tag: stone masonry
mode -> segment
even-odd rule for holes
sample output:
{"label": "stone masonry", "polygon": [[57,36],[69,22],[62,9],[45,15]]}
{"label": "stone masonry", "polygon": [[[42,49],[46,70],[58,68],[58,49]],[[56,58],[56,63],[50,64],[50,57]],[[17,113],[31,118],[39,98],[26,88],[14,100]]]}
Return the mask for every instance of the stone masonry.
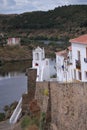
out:
{"label": "stone masonry", "polygon": [[48,82],[37,82],[36,85],[35,100],[36,98],[41,109],[41,111],[46,113],[47,112],[48,102],[49,96],[47,96],[44,94],[44,90],[47,89],[48,89]]}
{"label": "stone masonry", "polygon": [[36,84],[36,80],[37,70],[35,69],[29,68],[31,69],[27,69],[26,71],[27,77],[27,84],[28,82],[27,87],[27,94],[23,94],[22,99],[22,114],[29,113],[29,103],[33,100],[35,96]]}
{"label": "stone masonry", "polygon": [[57,82],[52,82],[50,88],[51,86],[51,109],[52,123],[56,125],[58,130],[87,130],[87,83],[74,83],[64,84],[60,84]]}
{"label": "stone masonry", "polygon": [[[23,97],[23,103],[22,107],[23,113],[29,112],[29,102],[33,100],[35,98],[37,101],[38,105],[39,105],[42,112],[47,112],[49,101],[49,96],[50,94],[50,99],[51,99],[50,103],[51,111],[51,122],[52,126],[56,126],[54,127],[58,129],[56,130],[87,130],[87,83],[67,83],[49,82],[35,82],[36,80],[36,70],[30,69],[28,71],[27,69],[28,81],[28,94],[24,94]],[[44,95],[44,90],[47,89],[49,90],[50,87],[50,91],[49,95]],[[53,128],[52,130],[54,130]]]}
{"label": "stone masonry", "polygon": [[[55,82],[50,82],[50,87],[51,105],[51,124],[58,130],[87,130],[87,83],[67,83],[67,84]],[[44,104],[44,99],[43,94],[41,94],[45,88],[48,88],[49,84],[49,82],[39,82],[37,83],[36,84],[36,91],[35,96],[42,110],[43,110],[44,107],[46,109],[48,104],[47,103],[46,101]],[[52,130],[54,130],[53,128]]]}
{"label": "stone masonry", "polygon": [[36,81],[37,73],[37,69],[31,68],[30,68],[26,70],[27,80],[27,90],[29,95],[30,91],[31,90],[36,88]]}

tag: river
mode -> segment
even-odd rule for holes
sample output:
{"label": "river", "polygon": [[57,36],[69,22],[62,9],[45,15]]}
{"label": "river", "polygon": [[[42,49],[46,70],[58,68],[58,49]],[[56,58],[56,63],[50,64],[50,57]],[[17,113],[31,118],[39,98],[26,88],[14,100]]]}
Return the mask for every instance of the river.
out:
{"label": "river", "polygon": [[15,101],[18,101],[24,92],[25,93],[27,90],[27,76],[25,76],[26,68],[29,68],[31,66],[31,62],[23,61],[25,62],[6,63],[8,64],[6,64],[1,67],[0,68],[0,112],[2,112],[5,105],[9,105]]}

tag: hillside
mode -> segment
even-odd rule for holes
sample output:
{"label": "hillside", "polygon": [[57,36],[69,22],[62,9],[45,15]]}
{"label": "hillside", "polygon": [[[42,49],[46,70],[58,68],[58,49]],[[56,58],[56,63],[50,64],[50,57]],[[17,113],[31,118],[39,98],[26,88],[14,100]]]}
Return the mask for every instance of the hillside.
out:
{"label": "hillside", "polygon": [[7,46],[3,47],[0,47],[0,60],[3,61],[17,61],[28,60],[32,58],[31,55],[31,50],[27,48],[29,47],[23,46],[15,46],[9,47],[11,46]]}
{"label": "hillside", "polygon": [[48,38],[52,38],[53,37],[57,39],[59,39],[62,37],[69,38],[82,34],[87,33],[87,5],[69,5],[71,6],[66,6],[55,8],[54,10],[50,10],[46,12],[41,11],[33,12],[28,12],[18,15],[17,14],[11,15],[0,15],[0,32],[4,32],[10,35],[16,35],[34,37],[39,37],[44,39]]}

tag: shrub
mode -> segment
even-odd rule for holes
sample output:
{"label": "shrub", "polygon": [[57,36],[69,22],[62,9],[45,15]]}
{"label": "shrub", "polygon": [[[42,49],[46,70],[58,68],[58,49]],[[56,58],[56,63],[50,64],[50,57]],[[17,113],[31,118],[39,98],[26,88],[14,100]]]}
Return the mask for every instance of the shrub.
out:
{"label": "shrub", "polygon": [[26,130],[39,130],[39,128],[35,125],[31,125],[33,126],[29,126]]}
{"label": "shrub", "polygon": [[49,78],[56,78],[57,77],[56,73],[55,75],[53,75]]}
{"label": "shrub", "polygon": [[40,130],[44,130],[45,125],[46,121],[46,113],[44,112],[41,113],[40,126]]}
{"label": "shrub", "polygon": [[0,113],[0,121],[3,121],[5,118],[5,113]]}
{"label": "shrub", "polygon": [[38,119],[35,117],[32,118],[28,116],[25,116],[22,121],[21,124],[21,128],[24,129],[28,128],[30,126],[34,125],[39,126],[39,119]]}
{"label": "shrub", "polygon": [[4,109],[5,112],[9,110],[10,109],[8,105],[6,105],[5,104]]}
{"label": "shrub", "polygon": [[23,129],[27,127],[28,127],[31,122],[31,120],[29,116],[25,116],[22,121],[21,124],[21,128],[23,128]]}
{"label": "shrub", "polygon": [[47,96],[49,95],[49,92],[47,88],[44,90],[44,95]]}

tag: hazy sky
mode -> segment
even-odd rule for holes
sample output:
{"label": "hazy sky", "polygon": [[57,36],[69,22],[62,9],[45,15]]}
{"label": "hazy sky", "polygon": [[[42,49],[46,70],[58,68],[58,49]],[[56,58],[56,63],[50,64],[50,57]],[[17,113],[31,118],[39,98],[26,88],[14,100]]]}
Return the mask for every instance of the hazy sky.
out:
{"label": "hazy sky", "polygon": [[87,0],[0,0],[0,14],[8,14],[17,13],[19,14],[25,12],[35,11],[40,10],[45,11],[53,9],[56,7],[64,5],[77,4],[87,4]]}

